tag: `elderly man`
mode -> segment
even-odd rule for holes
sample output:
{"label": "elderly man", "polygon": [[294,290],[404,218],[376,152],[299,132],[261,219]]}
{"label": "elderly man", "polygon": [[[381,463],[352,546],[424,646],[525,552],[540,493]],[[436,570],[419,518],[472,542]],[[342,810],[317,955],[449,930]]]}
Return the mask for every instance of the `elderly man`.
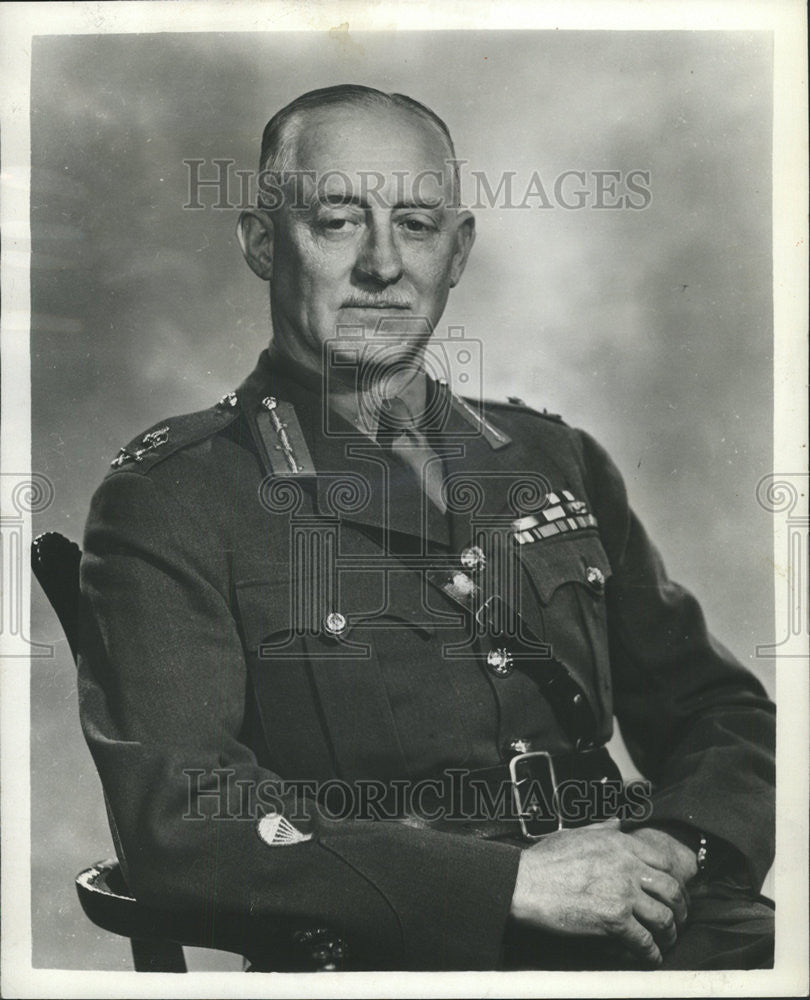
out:
{"label": "elderly man", "polygon": [[[327,927],[345,943],[346,967],[431,969],[532,968],[741,968],[768,964],[772,950],[772,912],[757,892],[772,860],[773,713],[760,684],[708,635],[696,600],[671,580],[627,501],[619,471],[592,437],[518,403],[486,405],[454,395],[440,369],[455,342],[430,340],[474,244],[474,218],[460,207],[453,145],[444,122],[418,102],[357,85],[308,93],[277,113],[264,131],[259,204],[240,219],[240,240],[247,263],[269,286],[274,339],[247,380],[207,411],[163,421],[122,449],[92,502],[82,567],[81,708],[85,732],[103,781],[120,861],[136,897],[153,905],[254,919],[277,917]],[[606,749],[615,715],[648,786],[624,785]]]}

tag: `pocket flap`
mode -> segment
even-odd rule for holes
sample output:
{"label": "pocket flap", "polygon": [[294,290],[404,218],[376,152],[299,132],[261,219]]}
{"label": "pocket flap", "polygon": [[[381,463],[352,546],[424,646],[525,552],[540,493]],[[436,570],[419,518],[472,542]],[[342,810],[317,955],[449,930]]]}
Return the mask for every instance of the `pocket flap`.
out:
{"label": "pocket flap", "polygon": [[435,633],[435,625],[422,599],[419,575],[409,573],[410,580],[396,579],[397,574],[389,574],[387,593],[385,585],[386,575],[378,571],[346,573],[339,583],[339,596],[330,605],[325,595],[320,601],[301,592],[293,580],[255,580],[236,584],[236,595],[245,647],[254,651],[267,640],[284,643],[284,636],[309,635],[346,641],[359,628],[370,630],[409,628],[428,636]]}
{"label": "pocket flap", "polygon": [[579,584],[587,591],[596,596],[601,596],[612,571],[605,551],[597,535],[572,535],[546,539],[522,546],[519,551],[520,559],[529,574],[542,602],[546,605],[560,586],[571,583]]}

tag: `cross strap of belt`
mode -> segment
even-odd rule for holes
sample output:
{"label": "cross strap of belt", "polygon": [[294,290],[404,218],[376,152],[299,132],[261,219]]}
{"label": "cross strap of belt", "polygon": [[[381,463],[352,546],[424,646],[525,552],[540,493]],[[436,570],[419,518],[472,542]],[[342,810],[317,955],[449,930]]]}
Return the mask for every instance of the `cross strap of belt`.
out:
{"label": "cross strap of belt", "polygon": [[517,611],[498,595],[486,597],[481,588],[468,574],[460,571],[427,570],[428,582],[471,615],[473,629],[496,646],[487,656],[494,659],[496,671],[500,663],[505,670],[512,666],[525,672],[536,682],[555,714],[564,731],[578,752],[593,749],[597,744],[597,721],[587,696],[567,666],[553,655],[549,645],[540,641]]}

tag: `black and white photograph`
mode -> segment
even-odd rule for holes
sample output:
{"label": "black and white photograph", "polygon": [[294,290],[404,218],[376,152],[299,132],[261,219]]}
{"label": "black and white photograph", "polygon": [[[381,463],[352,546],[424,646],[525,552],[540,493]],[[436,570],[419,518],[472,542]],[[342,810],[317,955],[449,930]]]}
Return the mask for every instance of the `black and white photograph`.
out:
{"label": "black and white photograph", "polygon": [[808,685],[806,11],[784,3],[585,4],[226,3],[14,4],[3,9],[2,191],[2,979],[4,996],[365,996],[804,995],[807,987]]}

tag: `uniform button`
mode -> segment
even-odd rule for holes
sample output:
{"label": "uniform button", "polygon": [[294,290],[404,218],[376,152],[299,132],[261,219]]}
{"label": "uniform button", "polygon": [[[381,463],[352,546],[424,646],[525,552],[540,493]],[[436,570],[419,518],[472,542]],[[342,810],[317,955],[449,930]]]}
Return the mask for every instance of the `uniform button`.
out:
{"label": "uniform button", "polygon": [[603,572],[597,567],[592,566],[587,568],[586,573],[586,581],[593,591],[600,594],[604,592],[605,586],[605,578]]}
{"label": "uniform button", "polygon": [[460,558],[462,566],[466,569],[473,570],[483,568],[486,562],[486,556],[482,549],[478,546],[473,546],[464,549],[461,554]]}
{"label": "uniform button", "polygon": [[504,677],[510,674],[513,669],[513,659],[511,654],[504,648],[490,650],[487,655],[487,663],[493,674],[500,677]]}
{"label": "uniform button", "polygon": [[344,615],[338,612],[331,612],[326,617],[324,623],[326,631],[333,635],[338,635],[344,632],[347,625],[347,621]]}
{"label": "uniform button", "polygon": [[524,739],[515,739],[509,743],[509,749],[516,754],[521,754],[529,752],[530,742]]}

